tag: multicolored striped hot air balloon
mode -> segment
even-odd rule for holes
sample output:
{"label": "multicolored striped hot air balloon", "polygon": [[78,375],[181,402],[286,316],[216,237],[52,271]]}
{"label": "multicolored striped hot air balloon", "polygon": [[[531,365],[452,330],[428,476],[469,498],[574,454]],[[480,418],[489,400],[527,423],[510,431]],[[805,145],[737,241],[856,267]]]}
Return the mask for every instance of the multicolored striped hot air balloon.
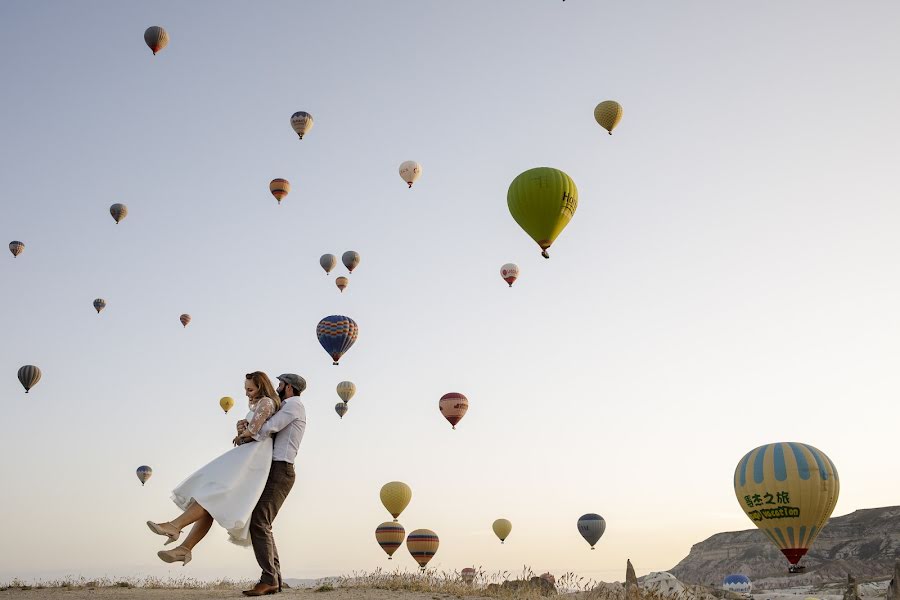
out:
{"label": "multicolored striped hot air balloon", "polygon": [[383,485],[380,491],[380,499],[383,505],[394,518],[395,523],[399,516],[411,501],[412,493],[411,489],[406,483],[395,481]]}
{"label": "multicolored striped hot air balloon", "polygon": [[342,262],[351,274],[355,268],[359,265],[361,258],[360,253],[353,251],[345,251],[342,256]]}
{"label": "multicolored striped hot air balloon", "polygon": [[477,571],[471,567],[467,567],[461,570],[461,576],[462,580],[465,584],[469,585],[473,584],[477,574]]}
{"label": "multicolored striped hot air balloon", "polygon": [[840,491],[839,476],[833,463],[824,453],[810,445],[793,442],[780,442],[761,446],[747,453],[738,464],[734,476],[734,490],[737,499],[748,518],[778,547],[791,564],[790,571],[795,572],[802,568],[797,566],[827,522],[835,507]]}
{"label": "multicolored striped hot air balloon", "polygon": [[349,284],[349,278],[344,276],[340,276],[336,278],[335,283],[341,293],[344,291]]}
{"label": "multicolored striped hot air balloon", "polygon": [[335,267],[337,263],[337,259],[335,255],[331,254],[325,254],[320,257],[320,265],[325,271],[327,276],[330,272]]}
{"label": "multicolored striped hot air balloon", "polygon": [[146,482],[152,475],[152,468],[148,466],[144,465],[137,468],[136,474],[142,485],[143,486]]}
{"label": "multicolored striped hot air balloon", "polygon": [[407,183],[409,188],[411,188],[415,182],[419,179],[422,173],[422,168],[420,164],[414,161],[404,161],[399,168],[399,173],[402,179]]}
{"label": "multicolored striped hot air balloon", "polygon": [[331,315],[321,320],[316,329],[316,335],[323,349],[332,357],[334,365],[338,365],[341,356],[349,350],[358,338],[359,328],[355,321],[349,317],[340,315]]}
{"label": "multicolored striped hot air balloon", "polygon": [[26,393],[40,381],[42,375],[41,371],[37,366],[31,365],[26,365],[19,368],[17,375],[18,379],[25,389]]}
{"label": "multicolored striped hot air balloon", "polygon": [[165,29],[159,26],[152,26],[145,30],[144,37],[145,42],[151,50],[154,55],[167,46],[169,41],[169,37]]}
{"label": "multicolored striped hot air balloon", "polygon": [[620,123],[623,113],[622,107],[617,101],[608,100],[600,103],[594,108],[594,117],[598,124],[608,131],[609,135],[612,135],[612,130]]}
{"label": "multicolored striped hot air balloon", "polygon": [[542,256],[549,258],[548,249],[573,217],[578,205],[578,192],[574,182],[567,174],[557,169],[546,167],[539,167],[524,172],[517,176],[509,186],[507,198],[509,211],[516,222],[542,248]]}
{"label": "multicolored striped hot air balloon", "polygon": [[596,544],[605,532],[606,523],[602,516],[594,513],[588,513],[580,517],[577,522],[577,527],[578,531],[589,544],[593,551]]}
{"label": "multicolored striped hot air balloon", "polygon": [[192,318],[189,314],[185,313],[180,315],[179,319],[184,328],[191,322]]}
{"label": "multicolored striped hot air balloon", "polygon": [[338,402],[335,406],[335,411],[341,419],[347,413],[349,409],[349,405],[345,402]]}
{"label": "multicolored striped hot air balloon", "polygon": [[375,533],[376,540],[382,549],[387,553],[389,560],[391,560],[393,554],[400,546],[403,542],[406,536],[404,527],[396,522],[384,522],[377,527]]}
{"label": "multicolored striped hot air balloon", "polygon": [[98,314],[106,307],[106,302],[103,298],[98,298],[93,301],[93,306]]}
{"label": "multicolored striped hot air balloon", "polygon": [[128,215],[128,210],[126,205],[120,203],[116,203],[111,205],[109,210],[111,215],[114,219],[117,224],[122,220]]}
{"label": "multicolored striped hot air balloon", "polygon": [[298,135],[301,140],[303,139],[304,135],[312,129],[314,121],[312,115],[303,111],[297,111],[291,117],[290,122],[293,129]]}
{"label": "multicolored striped hot air balloon", "polygon": [[417,529],[409,534],[407,538],[407,547],[410,553],[419,565],[421,570],[424,571],[428,563],[437,552],[439,545],[439,539],[436,533],[428,529]]}
{"label": "multicolored striped hot air balloon", "polygon": [[519,275],[519,268],[516,264],[512,263],[507,263],[502,266],[500,272],[502,279],[508,283],[509,287],[512,287],[513,283],[515,282]]}
{"label": "multicolored striped hot air balloon", "polygon": [[230,409],[234,406],[235,402],[233,398],[225,396],[221,398],[219,402],[220,406],[227,415]]}
{"label": "multicolored striped hot air balloon", "polygon": [[724,578],[722,588],[726,591],[742,594],[752,594],[752,582],[748,576],[741,574],[730,574]]}
{"label": "multicolored striped hot air balloon", "polygon": [[271,181],[269,187],[271,193],[276,199],[279,205],[282,199],[287,196],[291,188],[289,181],[281,178],[276,178]]}
{"label": "multicolored striped hot air balloon", "polygon": [[15,258],[20,255],[24,251],[25,247],[24,243],[20,241],[13,241],[9,243],[9,249]]}
{"label": "multicolored striped hot air balloon", "polygon": [[349,402],[356,392],[356,388],[355,384],[349,381],[343,381],[336,385],[336,392],[343,402]]}
{"label": "multicolored striped hot air balloon", "polygon": [[452,392],[442,396],[439,401],[439,409],[441,413],[450,423],[455,431],[456,424],[463,418],[467,411],[469,405],[467,397],[460,393]]}
{"label": "multicolored striped hot air balloon", "polygon": [[510,535],[513,526],[509,520],[500,518],[494,521],[492,525],[492,528],[495,534],[500,540],[501,544],[505,543],[505,539]]}

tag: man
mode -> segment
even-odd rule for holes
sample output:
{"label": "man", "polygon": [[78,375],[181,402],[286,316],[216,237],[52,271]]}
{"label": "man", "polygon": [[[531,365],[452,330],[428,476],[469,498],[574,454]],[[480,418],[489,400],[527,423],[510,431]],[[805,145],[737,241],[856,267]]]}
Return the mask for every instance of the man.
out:
{"label": "man", "polygon": [[275,434],[272,466],[263,492],[252,514],[249,528],[252,544],[258,564],[262,570],[259,583],[252,589],[242,592],[247,596],[260,596],[283,591],[279,557],[272,532],[272,524],[295,481],[294,463],[306,426],[305,408],[299,397],[306,388],[306,381],[297,374],[282,374],[276,378],[280,381],[277,391],[283,405],[260,429],[253,439],[257,442]]}

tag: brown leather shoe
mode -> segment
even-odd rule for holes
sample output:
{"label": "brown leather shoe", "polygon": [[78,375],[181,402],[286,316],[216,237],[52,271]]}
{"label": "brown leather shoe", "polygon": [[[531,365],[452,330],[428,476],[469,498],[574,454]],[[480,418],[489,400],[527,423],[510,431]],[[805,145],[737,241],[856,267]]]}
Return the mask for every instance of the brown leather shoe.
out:
{"label": "brown leather shoe", "polygon": [[241,593],[246,596],[259,596],[273,594],[278,592],[278,585],[271,585],[260,582],[254,588],[250,590],[246,590]]}

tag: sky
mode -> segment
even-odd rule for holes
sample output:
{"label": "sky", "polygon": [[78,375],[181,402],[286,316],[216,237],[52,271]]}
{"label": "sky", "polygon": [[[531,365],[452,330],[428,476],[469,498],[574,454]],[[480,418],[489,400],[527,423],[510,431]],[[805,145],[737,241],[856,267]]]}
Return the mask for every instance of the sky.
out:
{"label": "sky", "polygon": [[[252,370],[303,374],[308,425],[297,462],[297,481],[274,525],[285,577],[308,578],[415,564],[402,547],[390,563],[374,539],[374,528],[390,518],[378,500],[380,485],[398,479],[411,485],[414,499],[399,520],[407,529],[432,528],[441,538],[434,568],[577,573],[589,579],[622,580],[627,557],[641,574],[670,568],[712,533],[751,528],[734,495],[731,476],[742,455],[774,440],[806,442],[824,451],[839,468],[842,490],[834,515],[900,503],[896,453],[900,359],[897,166],[900,157],[899,4],[874,1],[852,10],[838,1],[613,3],[599,0],[453,0],[82,3],[12,0],[0,3],[0,230],[4,241],[23,240],[24,255],[0,259],[0,397],[3,409],[0,580],[78,575],[255,578],[259,570],[250,551],[230,545],[217,525],[184,567],[159,562],[160,540],[143,523],[173,519],[172,487],[230,446],[235,422],[244,412],[243,375]],[[516,174],[538,165],[563,169],[579,187],[578,211],[545,258],[507,212],[506,190]],[[329,314],[349,314],[360,326],[359,340],[336,368],[315,339],[315,323]],[[363,257],[343,295],[318,265],[319,256],[353,249]],[[452,390],[469,397],[470,410],[454,432],[438,411],[439,396]],[[606,98],[621,102],[625,117],[611,137],[593,121],[593,107]],[[603,514],[608,530],[593,553],[575,529],[579,515]],[[336,383],[349,379],[359,388],[343,421],[334,412]],[[141,37],[151,24],[166,27],[171,43],[154,58]],[[15,375],[24,363],[42,368],[42,381],[26,396]],[[410,191],[396,172],[401,161],[421,162],[424,175]],[[288,121],[300,109],[315,116],[314,129],[299,142]],[[293,189],[280,207],[268,192],[268,181],[289,178]],[[521,277],[510,290],[498,273],[507,261],[520,265]],[[504,546],[490,530],[500,516],[514,523]],[[116,226],[107,211],[115,201],[127,204],[130,215]],[[146,463],[155,473],[143,488],[133,472]],[[227,416],[217,406],[224,394],[239,402]],[[97,296],[109,304],[99,316],[90,304]]]}

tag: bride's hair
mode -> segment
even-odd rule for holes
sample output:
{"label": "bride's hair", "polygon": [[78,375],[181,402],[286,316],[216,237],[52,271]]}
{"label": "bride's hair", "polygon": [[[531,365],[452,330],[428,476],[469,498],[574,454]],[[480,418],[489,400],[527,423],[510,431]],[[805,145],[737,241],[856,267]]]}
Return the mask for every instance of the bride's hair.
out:
{"label": "bride's hair", "polygon": [[276,411],[280,409],[281,403],[279,396],[275,390],[271,381],[265,373],[258,371],[246,374],[246,379],[254,382],[259,391],[258,399],[265,397],[269,398],[274,401]]}

